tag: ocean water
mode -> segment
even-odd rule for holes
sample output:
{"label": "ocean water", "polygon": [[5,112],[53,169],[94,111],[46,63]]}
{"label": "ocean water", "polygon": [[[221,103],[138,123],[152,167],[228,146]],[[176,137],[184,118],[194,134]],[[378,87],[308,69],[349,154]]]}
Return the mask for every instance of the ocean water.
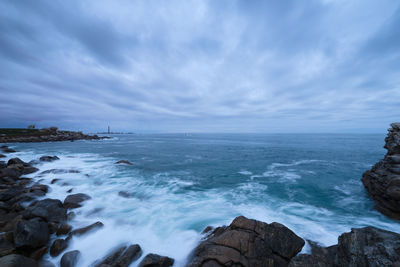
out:
{"label": "ocean water", "polygon": [[[13,155],[27,161],[35,159],[42,155],[58,155],[60,160],[39,165],[40,171],[57,168],[77,170],[81,173],[53,174],[40,175],[35,173],[28,176],[47,185],[55,178],[61,179],[52,186],[46,197],[63,199],[68,195],[67,190],[73,187],[73,193],[86,193],[92,197],[83,207],[75,210],[77,217],[70,223],[75,227],[85,226],[98,220],[104,223],[105,227],[98,231],[81,237],[74,237],[67,250],[79,249],[83,254],[79,266],[88,266],[121,243],[139,243],[145,253],[156,253],[174,258],[176,266],[184,266],[186,258],[202,237],[200,232],[208,225],[217,226],[229,224],[238,214],[270,223],[275,221],[284,224],[304,239],[310,239],[324,245],[336,244],[338,236],[354,227],[373,226],[400,232],[400,224],[383,216],[373,209],[373,201],[369,199],[360,180],[362,173],[384,156],[384,135],[350,134],[162,134],[134,135],[114,135],[111,140],[18,144],[10,144],[14,148],[21,151]],[[133,166],[113,164],[119,160],[129,160]],[[129,193],[130,199],[119,195],[120,190]],[[48,256],[51,261],[58,264],[61,257],[52,258]],[[302,252],[309,250],[307,245]],[[140,260],[131,265],[136,266]]]}

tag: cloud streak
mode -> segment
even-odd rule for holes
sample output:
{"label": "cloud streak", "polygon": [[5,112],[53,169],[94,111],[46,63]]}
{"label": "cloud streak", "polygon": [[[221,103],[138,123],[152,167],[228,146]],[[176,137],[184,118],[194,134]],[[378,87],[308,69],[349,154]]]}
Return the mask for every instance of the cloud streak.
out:
{"label": "cloud streak", "polygon": [[103,1],[1,1],[0,7],[0,125],[7,127],[25,126],[32,123],[42,126],[56,125],[66,128],[93,130],[103,129],[108,125],[120,130],[171,132],[299,132],[384,131],[390,122],[400,119],[400,5],[393,1],[306,1],[169,1]]}

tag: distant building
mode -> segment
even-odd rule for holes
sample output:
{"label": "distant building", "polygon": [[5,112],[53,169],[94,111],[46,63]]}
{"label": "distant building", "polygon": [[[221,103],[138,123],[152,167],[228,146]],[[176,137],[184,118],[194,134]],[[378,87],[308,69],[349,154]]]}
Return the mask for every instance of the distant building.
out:
{"label": "distant building", "polygon": [[29,124],[28,129],[35,129],[35,125],[30,125]]}
{"label": "distant building", "polygon": [[108,134],[110,134],[110,126],[108,126]]}

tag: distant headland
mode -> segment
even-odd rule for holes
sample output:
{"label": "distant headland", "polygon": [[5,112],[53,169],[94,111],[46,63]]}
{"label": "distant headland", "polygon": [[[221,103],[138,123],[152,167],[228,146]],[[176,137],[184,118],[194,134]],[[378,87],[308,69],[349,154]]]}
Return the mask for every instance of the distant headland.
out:
{"label": "distant headland", "polygon": [[0,143],[28,142],[47,142],[64,141],[87,140],[97,140],[110,138],[107,136],[103,136],[91,135],[85,134],[80,131],[77,132],[73,131],[60,130],[56,127],[37,129],[32,125],[27,128],[0,128]]}

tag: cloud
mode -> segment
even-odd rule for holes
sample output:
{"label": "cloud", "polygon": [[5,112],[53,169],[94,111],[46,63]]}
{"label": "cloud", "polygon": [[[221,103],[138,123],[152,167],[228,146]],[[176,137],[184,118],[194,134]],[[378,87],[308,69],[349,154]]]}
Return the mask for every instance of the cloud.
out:
{"label": "cloud", "polygon": [[149,1],[4,1],[0,4],[0,124],[5,127],[25,126],[32,123],[42,126],[57,125],[62,128],[97,130],[110,125],[121,130],[172,132],[191,131],[214,132],[293,132],[350,131],[356,129],[383,132],[391,121],[400,119],[399,57],[400,53],[400,8],[398,3],[391,1],[275,1]]}

